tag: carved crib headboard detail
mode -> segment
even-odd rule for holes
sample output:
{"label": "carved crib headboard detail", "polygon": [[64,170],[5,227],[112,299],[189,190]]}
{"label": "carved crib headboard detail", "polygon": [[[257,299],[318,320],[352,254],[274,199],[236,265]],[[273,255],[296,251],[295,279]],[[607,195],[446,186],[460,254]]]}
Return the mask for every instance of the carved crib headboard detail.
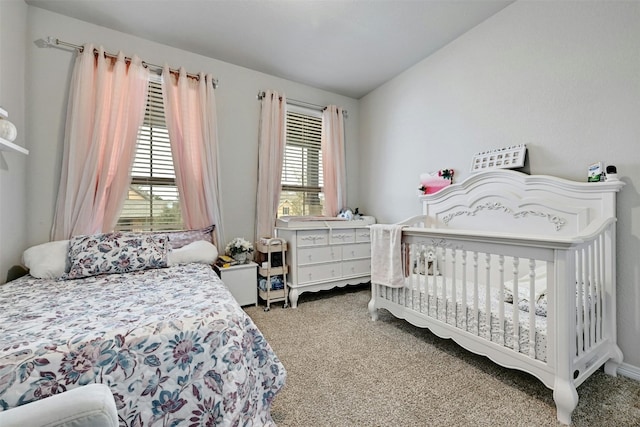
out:
{"label": "carved crib headboard detail", "polygon": [[434,194],[420,196],[423,206],[423,215],[427,216],[427,227],[436,228],[542,235],[553,237],[575,236],[587,229],[595,228],[604,221],[615,216],[615,193],[621,189],[625,182],[617,181],[592,183],[572,181],[545,175],[530,175],[510,170],[491,170],[472,175],[463,181],[449,186]]}

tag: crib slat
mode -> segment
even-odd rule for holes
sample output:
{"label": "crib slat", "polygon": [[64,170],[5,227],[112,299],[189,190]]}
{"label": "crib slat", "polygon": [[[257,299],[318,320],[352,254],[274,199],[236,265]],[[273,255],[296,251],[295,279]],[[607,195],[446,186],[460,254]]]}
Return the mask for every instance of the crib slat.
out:
{"label": "crib slat", "polygon": [[417,265],[418,271],[417,269],[418,274],[412,274],[412,279],[415,287],[418,291],[418,311],[422,312],[426,309],[428,314],[428,296],[426,286],[419,273],[420,271],[420,254],[424,245],[414,244],[412,250],[412,256],[414,260],[413,263],[418,263]]}
{"label": "crib slat", "polygon": [[425,309],[427,314],[429,313],[429,304],[428,291],[426,283],[426,279],[422,281],[422,278],[419,273],[420,273],[420,254],[423,249],[424,251],[424,245],[418,244],[414,244],[412,248],[412,254],[414,261],[418,263],[416,272],[412,271],[412,278],[415,286],[418,290],[419,299],[418,304],[418,311],[423,313]]}
{"label": "crib slat", "polygon": [[420,304],[420,294],[419,283],[416,283],[416,276],[414,273],[414,264],[415,266],[417,261],[415,256],[416,252],[416,244],[407,244],[408,251],[403,249],[403,255],[409,259],[404,261],[404,265],[408,267],[409,271],[404,273],[408,278],[408,285],[411,290],[411,302],[412,300],[411,308],[414,310],[421,311],[421,307],[422,306],[418,305],[417,309],[415,305],[416,301],[416,288],[418,292],[418,304]]}
{"label": "crib slat", "polygon": [[[428,316],[430,307],[429,294],[429,290],[427,286],[427,276],[420,276],[420,270],[421,266],[418,264],[418,274],[414,274],[414,280],[418,281],[418,286],[420,290],[420,312],[426,311]],[[420,257],[417,255],[423,253],[421,252],[426,250],[424,245],[416,245],[415,247],[416,257],[419,261]]]}
{"label": "crib slat", "polygon": [[596,276],[598,279],[596,285],[596,296],[594,304],[597,306],[592,310],[595,314],[597,320],[596,331],[596,341],[599,342],[602,338],[602,323],[603,291],[604,276],[603,275],[603,260],[604,254],[602,244],[602,235],[600,238],[595,240],[594,244],[596,248]]}
{"label": "crib slat", "polygon": [[577,290],[575,298],[576,298],[576,307],[577,321],[576,325],[577,335],[577,356],[581,355],[583,351],[584,341],[584,332],[583,321],[584,317],[583,302],[583,291],[584,283],[582,250],[578,249],[576,252],[576,282]]}
{"label": "crib slat", "polygon": [[534,259],[529,259],[529,278],[530,276],[529,286],[530,290],[529,295],[529,349],[528,353],[531,358],[535,359],[535,339],[536,329],[535,324],[536,306],[535,308],[537,302],[536,297],[536,289],[535,284],[536,280],[535,271],[535,267],[536,263]]}
{"label": "crib slat", "polygon": [[451,291],[452,299],[453,304],[452,305],[454,325],[459,328],[458,319],[457,300],[456,275],[456,265],[457,251],[454,247],[451,250],[451,260],[452,278],[451,283],[452,293]]}
{"label": "crib slat", "polygon": [[587,301],[588,305],[589,319],[589,349],[595,344],[595,307],[594,303],[595,297],[595,283],[597,279],[595,275],[595,255],[594,253],[595,249],[593,243],[589,245],[589,292]]}
{"label": "crib slat", "polygon": [[586,353],[589,347],[589,320],[588,303],[589,281],[590,279],[589,274],[588,251],[589,247],[585,247],[581,250],[583,261],[583,276],[584,280],[581,287],[583,292],[582,301],[583,325],[583,349]]}
{"label": "crib slat", "polygon": [[518,300],[519,296],[518,281],[519,273],[518,269],[519,265],[519,257],[513,257],[513,313],[512,317],[513,323],[513,351],[520,352],[519,338],[520,332]]}
{"label": "crib slat", "polygon": [[474,283],[473,306],[473,313],[475,321],[475,333],[478,337],[480,333],[479,328],[479,305],[478,274],[478,252],[474,250],[473,257],[473,265]]}
{"label": "crib slat", "polygon": [[486,268],[485,297],[485,318],[487,333],[487,340],[491,341],[492,332],[491,327],[491,293],[490,295],[491,287],[491,254],[486,252],[485,257]]}
{"label": "crib slat", "polygon": [[436,319],[440,319],[440,310],[441,312],[440,303],[438,300],[438,255],[435,248],[433,248],[433,274],[430,276],[427,275],[426,277],[431,277],[432,289],[431,295],[433,295],[433,303],[434,301],[436,311],[435,314]]}
{"label": "crib slat", "polygon": [[504,279],[504,262],[505,260],[503,255],[500,255],[499,258],[499,319],[499,341],[501,345],[506,345],[506,335],[504,317],[505,292]]}
{"label": "crib slat", "polygon": [[463,249],[461,254],[462,272],[462,299],[461,303],[462,309],[462,315],[463,317],[462,322],[464,322],[464,329],[468,331],[468,324],[467,301],[467,288],[466,284],[467,278],[467,251]]}
{"label": "crib slat", "polygon": [[[442,315],[442,321],[446,323],[448,318],[447,301],[447,283],[446,260],[446,248],[440,248],[440,251],[436,253],[436,260],[442,260],[442,263],[438,262],[439,267],[437,273],[439,278],[441,276],[442,284]],[[436,272],[434,268],[434,277],[436,276]]]}

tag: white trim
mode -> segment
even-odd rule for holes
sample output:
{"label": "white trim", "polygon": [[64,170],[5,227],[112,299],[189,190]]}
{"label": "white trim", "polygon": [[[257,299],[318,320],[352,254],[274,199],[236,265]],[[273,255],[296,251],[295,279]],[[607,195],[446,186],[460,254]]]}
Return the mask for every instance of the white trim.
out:
{"label": "white trim", "polygon": [[21,153],[27,155],[29,154],[29,150],[18,145],[10,141],[0,137],[0,151],[9,151]]}
{"label": "white trim", "polygon": [[287,101],[286,107],[286,111],[289,111],[304,114],[319,118],[323,118],[323,114],[322,110],[319,110],[290,103]]}
{"label": "white trim", "polygon": [[636,381],[640,381],[640,368],[626,363],[622,363],[617,369],[617,373],[625,377],[636,380]]}

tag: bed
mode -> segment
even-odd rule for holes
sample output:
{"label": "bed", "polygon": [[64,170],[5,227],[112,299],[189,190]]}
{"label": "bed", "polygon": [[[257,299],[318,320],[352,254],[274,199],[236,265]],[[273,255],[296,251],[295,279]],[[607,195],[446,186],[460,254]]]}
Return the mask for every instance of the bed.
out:
{"label": "bed", "polygon": [[529,175],[509,170],[492,170],[475,174],[434,194],[421,196],[423,214],[397,224],[372,226],[372,296],[368,308],[374,321],[378,318],[377,310],[382,309],[419,327],[424,327],[443,338],[450,338],[466,349],[485,356],[500,365],[527,372],[541,380],[553,392],[558,421],[567,425],[578,402],[577,387],[603,365],[606,373],[614,376],[624,357],[616,342],[616,195],[625,183],[616,180],[595,183],[575,182],[549,176]]}
{"label": "bed", "polygon": [[[203,255],[202,242],[193,242],[180,249],[168,249],[162,233],[126,241],[116,258],[124,272],[105,272],[101,261],[88,262],[86,253],[76,250],[73,239],[67,244],[69,257],[80,258],[80,267],[68,261],[62,278],[38,278],[28,275],[0,286],[0,410],[5,410],[91,383],[102,383],[109,386],[115,398],[121,426],[175,425],[265,426],[274,425],[270,413],[271,402],[285,383],[285,369],[259,330],[238,304],[208,263],[197,262]],[[106,245],[117,246],[102,235],[101,239],[83,247],[100,247],[96,253],[107,251]],[[148,242],[155,247],[153,256],[146,256],[141,248]],[[146,257],[145,263],[154,267],[134,269],[136,263]],[[184,256],[188,248],[194,256]]]}

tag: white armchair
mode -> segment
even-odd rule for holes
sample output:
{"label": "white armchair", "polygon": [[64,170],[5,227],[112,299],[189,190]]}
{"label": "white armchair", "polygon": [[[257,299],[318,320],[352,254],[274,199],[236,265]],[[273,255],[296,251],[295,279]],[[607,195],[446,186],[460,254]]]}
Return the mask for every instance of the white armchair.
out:
{"label": "white armchair", "polygon": [[91,384],[69,390],[63,393],[16,407],[0,413],[0,426],[6,427],[118,427],[118,417],[114,398],[108,386],[101,384]]}

